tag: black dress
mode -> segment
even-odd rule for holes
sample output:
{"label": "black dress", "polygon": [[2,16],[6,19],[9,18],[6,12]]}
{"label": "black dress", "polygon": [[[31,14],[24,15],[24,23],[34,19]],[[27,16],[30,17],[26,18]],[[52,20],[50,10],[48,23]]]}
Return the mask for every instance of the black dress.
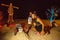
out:
{"label": "black dress", "polygon": [[35,29],[39,32],[43,31],[42,30],[42,26],[39,22],[38,23],[36,19],[35,21],[36,24]]}

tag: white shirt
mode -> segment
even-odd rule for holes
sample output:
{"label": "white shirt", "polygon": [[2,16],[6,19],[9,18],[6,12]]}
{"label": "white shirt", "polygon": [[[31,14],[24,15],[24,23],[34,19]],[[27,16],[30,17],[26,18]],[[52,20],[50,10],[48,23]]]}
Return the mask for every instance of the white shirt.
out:
{"label": "white shirt", "polygon": [[32,24],[32,17],[28,17],[28,24]]}

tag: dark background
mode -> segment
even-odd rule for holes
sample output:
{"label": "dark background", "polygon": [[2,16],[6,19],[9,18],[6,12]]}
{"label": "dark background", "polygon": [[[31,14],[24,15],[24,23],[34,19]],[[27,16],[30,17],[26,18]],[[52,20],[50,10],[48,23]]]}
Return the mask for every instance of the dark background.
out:
{"label": "dark background", "polygon": [[[30,11],[33,10],[31,11],[36,11],[39,16],[43,19],[47,19],[45,11],[47,11],[45,10],[53,6],[59,9],[60,12],[60,2],[59,0],[0,0],[0,4],[2,3],[9,4],[11,2],[12,2],[14,6],[18,6],[19,7],[18,11],[17,9],[14,9],[14,19],[24,19],[28,17],[29,10]],[[7,9],[9,8],[5,7],[4,7],[0,5],[0,9],[1,10],[3,11],[4,17],[5,18],[9,17],[8,16]],[[55,19],[60,19],[60,13],[59,11],[58,13],[58,17]]]}

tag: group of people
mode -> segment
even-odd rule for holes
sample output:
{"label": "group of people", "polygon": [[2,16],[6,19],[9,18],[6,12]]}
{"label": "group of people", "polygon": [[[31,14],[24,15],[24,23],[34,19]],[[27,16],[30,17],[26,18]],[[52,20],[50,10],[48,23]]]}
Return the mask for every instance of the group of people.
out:
{"label": "group of people", "polygon": [[50,33],[50,29],[54,27],[57,27],[58,26],[55,21],[55,19],[58,15],[57,12],[58,14],[58,10],[57,10],[52,7],[51,9],[47,9],[47,12],[48,10],[46,17],[47,15],[47,17],[50,22],[50,26],[47,26],[47,28],[39,16],[36,15],[38,14],[34,11],[35,12],[30,12],[30,14],[28,18],[28,25],[30,25],[29,30],[30,30],[33,25],[34,27],[34,31],[38,32],[36,33],[45,34],[47,31],[49,35]]}
{"label": "group of people", "polygon": [[28,22],[29,28],[28,33],[30,29],[33,28],[32,30],[36,32],[37,33],[44,34],[44,24],[41,19],[37,16],[36,12],[32,12],[34,13],[30,12],[30,14],[28,18]]}
{"label": "group of people", "polygon": [[[37,32],[36,33],[44,34],[44,24],[42,21],[35,13],[29,12],[29,17],[28,17],[28,25],[26,30],[23,29],[25,31],[25,33],[27,33],[28,34],[30,29],[33,28],[32,30]],[[18,32],[19,29],[17,27],[19,27],[19,25],[18,24],[16,28]],[[17,32],[15,34],[16,35]],[[20,27],[22,27],[20,26]]]}
{"label": "group of people", "polygon": [[[38,34],[43,35],[46,33],[50,34],[50,32],[51,28],[52,28],[57,25],[55,21],[56,15],[57,17],[57,11],[53,8],[49,9],[46,10],[49,12],[45,12],[48,14],[46,15],[48,19],[50,22],[50,26],[45,26],[45,25],[39,16],[38,17],[36,11],[32,12],[29,12],[28,20],[28,24],[27,27],[22,28],[21,32],[23,29],[24,31],[24,32],[28,34],[31,29]],[[17,32],[14,34],[16,35],[19,30],[18,31],[19,27],[18,26],[20,25],[17,25],[16,30],[17,28]],[[21,25],[20,28],[21,30]],[[26,24],[25,23],[25,25],[26,25]]]}

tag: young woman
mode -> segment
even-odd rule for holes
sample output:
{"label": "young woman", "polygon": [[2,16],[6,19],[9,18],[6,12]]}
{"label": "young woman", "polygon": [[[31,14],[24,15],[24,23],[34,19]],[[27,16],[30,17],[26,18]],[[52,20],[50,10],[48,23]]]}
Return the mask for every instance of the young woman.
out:
{"label": "young woman", "polygon": [[29,34],[28,33],[32,26],[32,12],[29,12],[28,23],[28,31],[25,33]]}
{"label": "young woman", "polygon": [[32,17],[32,12],[29,12],[28,23],[28,25],[31,25],[32,23],[32,19],[31,15]]}
{"label": "young woman", "polygon": [[36,14],[32,14],[33,22],[33,27],[34,25],[33,29],[34,31],[42,35],[44,34],[44,24],[39,17],[38,18]]}

